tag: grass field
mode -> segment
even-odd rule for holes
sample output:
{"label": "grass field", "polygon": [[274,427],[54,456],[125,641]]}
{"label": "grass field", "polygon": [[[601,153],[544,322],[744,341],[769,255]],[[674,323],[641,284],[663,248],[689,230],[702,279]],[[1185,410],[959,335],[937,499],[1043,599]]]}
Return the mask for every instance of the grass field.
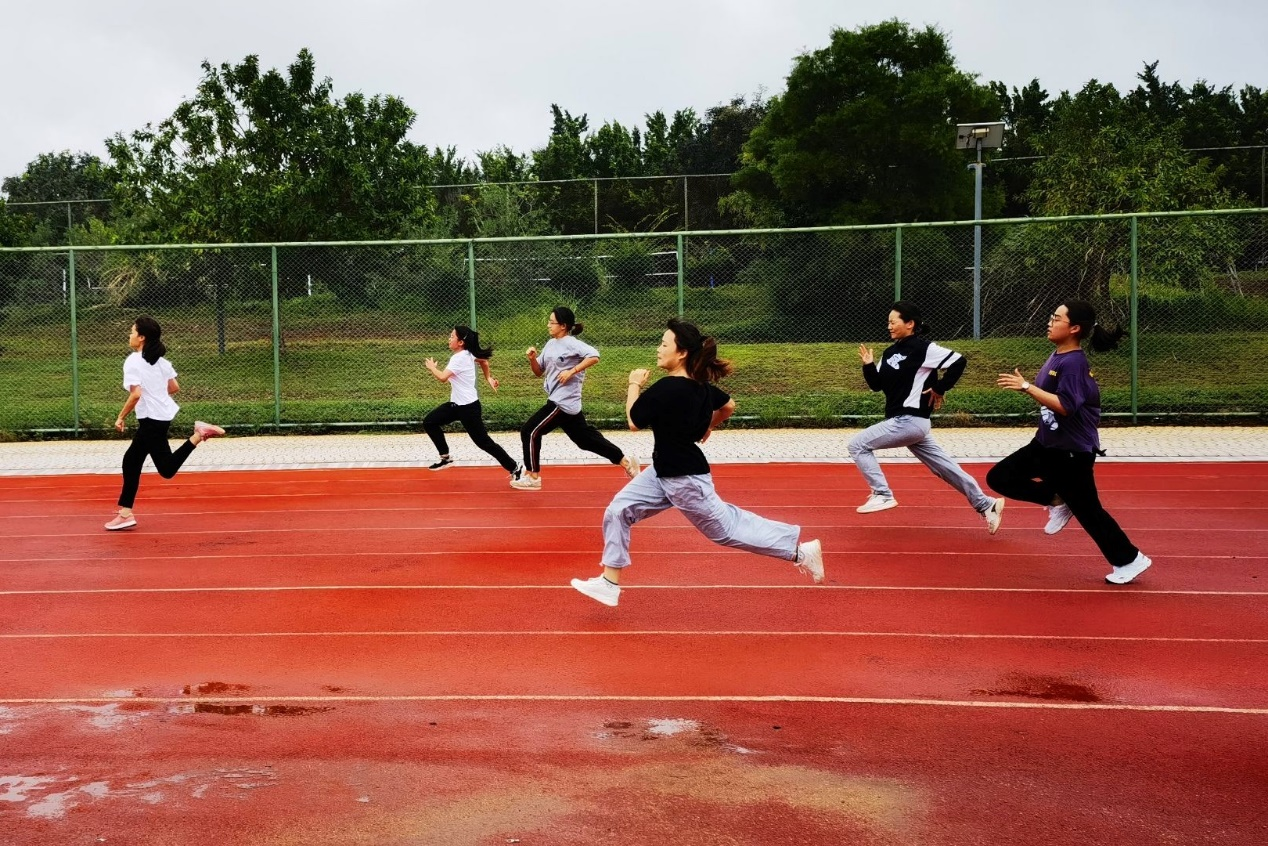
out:
{"label": "grass field", "polygon": [[[292,321],[284,332],[280,355],[280,429],[310,431],[347,425],[415,427],[428,410],[448,399],[448,388],[432,378],[422,363],[430,355],[443,365],[449,354],[444,342],[448,329],[432,333],[378,319],[349,316]],[[881,415],[882,397],[867,390],[861,376],[856,343],[727,343],[723,335],[722,353],[737,370],[722,386],[737,398],[736,425],[770,427],[857,426]],[[1139,411],[1142,420],[1227,417],[1244,423],[1248,416],[1268,417],[1268,333],[1188,334],[1142,333],[1139,342]],[[271,319],[267,311],[237,312],[225,323],[225,350],[218,351],[216,323],[205,313],[162,316],[170,356],[180,374],[182,419],[187,424],[197,417],[244,429],[274,430],[275,400]],[[0,366],[6,398],[0,409],[0,436],[7,438],[57,437],[74,428],[70,332],[64,323],[7,320],[0,338]],[[1034,337],[950,342],[950,346],[969,357],[969,367],[940,416],[942,424],[1034,423],[1034,402],[993,386],[996,374],[1016,368],[1031,376],[1052,349],[1046,338]],[[121,365],[126,353],[127,319],[96,319],[89,315],[78,324],[79,431],[91,437],[116,437],[111,426],[123,400]],[[499,325],[500,344],[491,364],[503,387],[498,393],[482,388],[486,420],[492,430],[516,429],[544,401],[540,380],[533,377],[523,356],[525,345],[546,340],[536,321],[531,316]],[[646,341],[637,345],[606,343],[602,323],[583,337],[602,350],[602,362],[586,374],[586,415],[600,426],[622,426],[626,375],[632,367],[652,367],[662,318],[644,315]],[[1091,355],[1109,416],[1130,412],[1130,355],[1126,344],[1117,351]],[[879,353],[888,343],[883,339],[867,341]]]}

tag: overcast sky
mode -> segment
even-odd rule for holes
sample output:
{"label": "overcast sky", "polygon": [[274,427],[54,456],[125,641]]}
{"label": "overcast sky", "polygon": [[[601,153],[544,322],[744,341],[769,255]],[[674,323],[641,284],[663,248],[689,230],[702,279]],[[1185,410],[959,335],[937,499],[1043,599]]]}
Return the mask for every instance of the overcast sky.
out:
{"label": "overcast sky", "polygon": [[644,0],[640,2],[497,0],[381,0],[289,2],[232,0],[192,3],[175,0],[8,0],[0,14],[5,36],[0,46],[0,178],[17,175],[40,153],[67,150],[105,156],[103,139],[161,121],[196,90],[204,58],[217,65],[257,53],[264,67],[284,69],[305,46],[314,53],[319,75],[332,78],[336,94],[397,95],[418,113],[411,140],[429,147],[455,147],[463,157],[504,144],[525,154],[549,139],[551,103],[589,117],[592,130],[610,120],[643,127],[646,113],[692,107],[699,112],[739,95],[779,94],[796,55],[826,47],[833,27],[850,29],[896,17],[919,26],[933,24],[948,34],[960,69],[1019,88],[1036,77],[1051,95],[1079,88],[1092,77],[1128,90],[1145,63],[1159,60],[1163,80],[1268,88],[1268,3],[1263,0],[1074,0],[1043,4],[1013,0],[875,0]]}

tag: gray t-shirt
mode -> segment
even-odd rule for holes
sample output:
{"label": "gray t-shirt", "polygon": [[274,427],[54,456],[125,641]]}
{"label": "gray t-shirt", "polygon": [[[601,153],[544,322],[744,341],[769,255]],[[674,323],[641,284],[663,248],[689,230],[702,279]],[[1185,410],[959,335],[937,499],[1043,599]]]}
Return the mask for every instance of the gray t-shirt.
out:
{"label": "gray t-shirt", "polygon": [[549,400],[567,414],[576,414],[581,412],[581,395],[585,377],[585,371],[580,372],[563,384],[559,384],[559,374],[579,364],[586,358],[599,358],[598,350],[570,335],[562,338],[552,338],[545,343],[538,357],[538,363],[544,371],[544,389]]}

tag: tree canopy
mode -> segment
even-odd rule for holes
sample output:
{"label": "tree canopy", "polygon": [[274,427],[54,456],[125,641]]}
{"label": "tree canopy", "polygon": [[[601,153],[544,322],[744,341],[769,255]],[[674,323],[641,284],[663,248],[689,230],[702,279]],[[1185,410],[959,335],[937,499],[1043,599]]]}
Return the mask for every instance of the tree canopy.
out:
{"label": "tree canopy", "polygon": [[754,198],[760,223],[801,225],[954,219],[972,210],[963,154],[954,148],[955,123],[998,119],[999,104],[989,88],[957,68],[945,35],[931,26],[918,30],[895,20],[856,30],[834,29],[829,46],[797,58],[784,93],[772,99],[766,114],[749,136],[736,185]]}
{"label": "tree canopy", "polygon": [[436,175],[454,171],[453,153],[430,153],[405,140],[416,114],[398,98],[354,93],[336,101],[329,78],[318,80],[313,55],[303,49],[284,75],[275,70],[262,71],[255,55],[236,65],[202,63],[204,75],[194,96],[161,123],[108,141],[120,211],[143,221],[142,230],[164,239],[191,241],[287,241],[380,238],[403,234],[429,218],[436,199],[428,187]]}
{"label": "tree canopy", "polygon": [[[1167,82],[1155,62],[1144,65],[1137,87],[1123,93],[1093,80],[1076,92],[1050,96],[1037,78],[1020,87],[981,81],[959,67],[944,32],[893,20],[851,30],[833,29],[826,46],[795,58],[784,90],[773,96],[735,97],[698,113],[694,108],[652,111],[640,126],[578,114],[553,103],[544,144],[526,152],[500,145],[464,160],[454,149],[427,148],[408,140],[416,113],[397,96],[356,92],[338,98],[306,49],[284,70],[262,68],[254,54],[236,63],[204,63],[197,89],[165,119],[107,140],[108,160],[70,151],[44,153],[0,185],[10,204],[0,207],[0,232],[7,243],[22,244],[351,240],[532,234],[927,221],[968,218],[973,208],[968,156],[953,145],[955,123],[1003,119],[1007,125],[1003,148],[987,156],[985,215],[1030,216],[1265,203],[1262,147],[1268,144],[1268,90]],[[100,198],[113,202],[89,207],[43,206],[21,204]],[[495,191],[486,183],[525,183]]]}

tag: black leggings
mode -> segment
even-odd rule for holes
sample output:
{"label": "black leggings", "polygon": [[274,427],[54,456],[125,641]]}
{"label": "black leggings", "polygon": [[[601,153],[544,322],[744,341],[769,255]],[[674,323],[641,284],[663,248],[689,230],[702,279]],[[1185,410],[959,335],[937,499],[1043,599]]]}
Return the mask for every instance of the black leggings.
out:
{"label": "black leggings", "polygon": [[148,455],[152,459],[156,469],[163,478],[169,479],[174,476],[195,448],[191,440],[187,440],[173,453],[168,442],[168,432],[171,421],[142,418],[137,420],[137,426],[133,439],[122,460],[123,487],[118,502],[119,507],[129,508],[133,506],[138,489],[145,459]]}
{"label": "black leggings", "polygon": [[502,467],[509,472],[514,472],[516,465],[507,452],[490,437],[483,422],[481,402],[478,400],[470,404],[460,405],[450,402],[442,404],[429,413],[423,421],[423,427],[441,455],[449,455],[448,445],[442,427],[456,421],[461,422],[474,444],[495,458]]}
{"label": "black leggings", "polygon": [[540,470],[541,437],[557,428],[561,428],[578,447],[602,456],[614,464],[620,464],[624,457],[622,450],[603,436],[598,429],[587,423],[583,412],[572,414],[564,413],[554,402],[548,402],[528,420],[521,429],[525,469],[537,474]]}
{"label": "black leggings", "polygon": [[1089,452],[1075,452],[1044,447],[1034,440],[995,465],[986,474],[987,485],[1005,497],[1047,506],[1059,495],[1111,565],[1118,567],[1131,563],[1139,552],[1114,519],[1101,505],[1093,473],[1096,454]]}

